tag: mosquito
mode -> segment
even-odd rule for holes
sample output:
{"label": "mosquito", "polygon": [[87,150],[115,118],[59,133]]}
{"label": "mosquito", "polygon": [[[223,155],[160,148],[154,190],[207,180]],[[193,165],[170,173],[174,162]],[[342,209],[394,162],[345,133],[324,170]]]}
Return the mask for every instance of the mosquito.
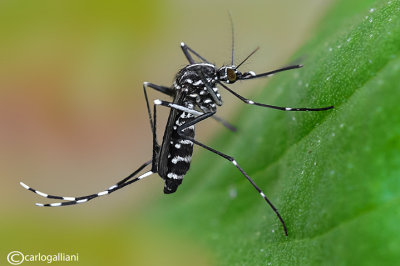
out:
{"label": "mosquito", "polygon": [[[164,181],[164,194],[174,193],[181,184],[183,179],[190,167],[192,159],[193,146],[197,145],[225,159],[235,166],[257,191],[260,195],[272,209],[282,225],[285,235],[288,236],[287,228],[283,219],[277,209],[262,191],[234,158],[202,143],[195,139],[195,125],[208,118],[213,118],[232,131],[236,131],[235,127],[216,115],[217,107],[222,106],[222,99],[218,89],[224,89],[238,98],[246,104],[286,111],[325,111],[333,108],[333,106],[318,108],[296,108],[268,105],[250,100],[233,91],[229,86],[237,81],[248,80],[271,76],[280,72],[301,68],[303,65],[291,65],[271,71],[258,74],[252,71],[242,72],[238,70],[258,49],[253,50],[244,60],[237,65],[234,64],[234,44],[232,36],[232,60],[230,65],[218,67],[207,60],[198,53],[182,42],[180,46],[188,62],[186,66],[179,70],[171,87],[162,86],[147,82],[142,83],[152,135],[153,149],[152,158],[146,162],[128,176],[112,186],[98,193],[76,197],[70,197],[51,195],[36,190],[20,181],[21,186],[43,197],[51,199],[62,200],[62,202],[48,203],[36,203],[37,206],[52,207],[72,205],[84,203],[101,196],[107,195],[154,174],[158,174]],[[157,107],[164,107],[170,110],[161,144],[159,144],[157,136]],[[171,102],[158,99],[154,100],[152,113],[147,91],[149,88],[171,97]],[[150,164],[152,169],[140,175],[138,174]]]}

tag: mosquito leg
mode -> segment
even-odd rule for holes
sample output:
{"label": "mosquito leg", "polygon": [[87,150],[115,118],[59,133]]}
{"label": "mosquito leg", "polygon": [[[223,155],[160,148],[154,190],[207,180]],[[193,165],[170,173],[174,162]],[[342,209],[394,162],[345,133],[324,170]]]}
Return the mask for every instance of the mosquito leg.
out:
{"label": "mosquito leg", "polygon": [[152,159],[153,163],[152,166],[152,170],[153,172],[157,172],[157,162],[158,154],[160,150],[160,146],[157,141],[156,120],[156,106],[154,105],[153,113],[153,117],[152,117],[146,88],[148,87],[167,95],[173,97],[175,93],[173,89],[163,86],[162,86],[147,82],[143,82],[144,97],[145,96],[147,110],[153,137],[153,155]]}
{"label": "mosquito leg", "polygon": [[144,82],[143,85],[145,87],[149,87],[158,91],[162,93],[167,95],[172,96],[174,95],[174,90],[168,87],[164,86],[157,85],[149,82]]}
{"label": "mosquito leg", "polygon": [[143,85],[144,94],[146,103],[147,110],[149,118],[150,124],[152,131],[153,135],[157,134],[156,133],[154,129],[153,120],[150,109],[150,105],[149,102],[146,88],[149,87],[158,91],[162,93],[173,97],[174,93],[173,89],[163,86],[156,85],[148,82],[144,82]]}
{"label": "mosquito leg", "polygon": [[146,162],[142,165],[136,170],[128,176],[117,183],[115,184],[117,185],[121,185],[126,182],[130,179],[135,176],[147,166],[152,163],[152,160],[150,160]]}
{"label": "mosquito leg", "polygon": [[190,64],[194,64],[195,62],[193,58],[192,57],[189,52],[190,52],[196,56],[204,62],[207,63],[209,63],[209,61],[207,60],[192,49],[183,42],[181,42],[181,48],[185,56],[189,62]]}
{"label": "mosquito leg", "polygon": [[[219,94],[215,92],[213,86],[209,83],[202,72],[198,72],[199,75],[208,92],[211,96],[216,104],[220,106],[222,105],[222,102]],[[216,87],[215,90],[217,90]]]}
{"label": "mosquito leg", "polygon": [[154,173],[158,172],[158,159],[160,150],[160,146],[157,142],[157,138],[156,133],[157,130],[156,125],[157,118],[156,105],[153,105],[154,122],[152,130],[153,132],[153,143],[152,162],[152,169],[151,169]]}
{"label": "mosquito leg", "polygon": [[155,105],[160,105],[168,107],[182,111],[189,113],[190,113],[196,116],[200,116],[200,115],[204,114],[204,113],[188,108],[180,105],[165,101],[158,99],[154,100],[154,102]]}
{"label": "mosquito leg", "polygon": [[32,188],[28,186],[22,182],[20,182],[21,186],[28,190],[29,190],[43,197],[53,199],[64,200],[67,202],[60,202],[52,203],[48,204],[36,203],[37,206],[54,207],[60,206],[73,205],[86,202],[95,198],[102,196],[107,195],[148,176],[155,172],[149,171],[133,179],[130,179],[135,176],[153,161],[148,161],[141,166],[131,174],[114,185],[103,191],[93,194],[84,196],[74,197],[70,197],[51,195],[41,192]]}
{"label": "mosquito leg", "polygon": [[[294,69],[302,68],[304,66],[300,64],[301,65],[292,65],[284,67],[256,75],[254,72],[247,72],[245,73],[250,74],[242,78],[244,80],[253,79],[263,77],[268,77],[280,72],[286,71]],[[258,50],[255,50],[254,52],[250,54],[250,56],[256,51]],[[247,57],[245,60],[246,60],[249,58]]]}
{"label": "mosquito leg", "polygon": [[285,111],[323,111],[331,109],[335,108],[333,107],[335,106],[331,106],[319,108],[298,108],[282,107],[264,104],[252,101],[240,95],[232,90],[228,87],[221,83],[218,83],[229,92],[247,104],[260,106],[275,109]]}
{"label": "mosquito leg", "polygon": [[229,123],[229,122],[218,116],[214,115],[211,117],[218,122],[222,124],[229,130],[233,132],[237,132],[237,128],[233,125]]}

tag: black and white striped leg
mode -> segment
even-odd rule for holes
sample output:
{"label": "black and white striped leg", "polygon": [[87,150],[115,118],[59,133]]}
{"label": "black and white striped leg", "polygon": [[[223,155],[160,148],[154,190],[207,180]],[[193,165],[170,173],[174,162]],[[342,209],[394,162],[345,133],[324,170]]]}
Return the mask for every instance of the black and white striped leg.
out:
{"label": "black and white striped leg", "polygon": [[202,62],[209,63],[209,61],[207,60],[192,49],[189,47],[183,42],[181,42],[181,47],[184,54],[187,59],[188,60],[190,64],[194,64],[195,62],[193,58],[192,57],[189,52],[193,53],[196,56],[200,59],[204,61]]}
{"label": "black and white striped leg", "polygon": [[216,150],[206,145],[199,142],[193,138],[187,136],[184,131],[185,129],[198,123],[206,119],[214,114],[216,112],[209,112],[199,116],[181,126],[177,128],[178,133],[181,137],[193,142],[193,143],[202,147],[226,159],[232,163],[242,174],[252,185],[258,192],[263,199],[265,200],[275,213],[283,227],[286,236],[288,236],[287,228],[283,219],[277,209],[267,197],[264,193],[256,184],[250,177],[240,166],[233,157],[230,156]]}
{"label": "black and white striped leg", "polygon": [[199,116],[203,114],[204,113],[185,107],[180,105],[165,101],[158,99],[154,100],[154,102],[155,105],[160,105],[168,107],[175,109],[192,114],[196,116]]}
{"label": "black and white striped leg", "polygon": [[151,164],[152,162],[152,160],[150,160],[148,161],[143,164],[137,169],[132,173],[125,178],[120,181],[117,183],[115,184],[119,186],[127,182],[135,176],[147,166]]}
{"label": "black and white striped leg", "polygon": [[36,203],[37,206],[44,207],[54,207],[72,205],[88,202],[88,201],[101,196],[107,195],[148,176],[154,173],[149,171],[133,179],[130,179],[135,176],[153,161],[150,160],[141,166],[131,174],[114,185],[103,191],[94,194],[83,196],[75,197],[71,197],[51,195],[42,192],[32,188],[20,181],[20,185],[26,189],[31,191],[45,198],[63,200],[67,202],[60,202],[52,203],[48,204]]}
{"label": "black and white striped leg", "polygon": [[224,83],[219,82],[219,83],[222,87],[247,104],[260,106],[275,109],[285,111],[323,111],[328,110],[334,108],[334,106],[331,106],[319,108],[298,108],[282,107],[264,104],[256,102],[255,102],[244,97],[235,92],[228,87],[223,84]]}

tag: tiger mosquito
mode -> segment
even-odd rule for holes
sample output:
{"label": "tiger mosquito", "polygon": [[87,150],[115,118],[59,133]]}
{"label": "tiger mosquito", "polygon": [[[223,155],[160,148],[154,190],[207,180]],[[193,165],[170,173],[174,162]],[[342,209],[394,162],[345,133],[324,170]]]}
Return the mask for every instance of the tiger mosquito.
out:
{"label": "tiger mosquito", "polygon": [[[233,157],[216,150],[202,143],[195,139],[195,125],[208,118],[213,118],[233,132],[236,128],[223,119],[216,116],[217,106],[222,106],[222,101],[218,87],[224,89],[238,98],[246,104],[253,105],[285,111],[325,111],[333,108],[333,106],[318,108],[294,108],[269,105],[249,100],[234,91],[227,86],[238,81],[271,76],[277,73],[302,67],[302,65],[292,65],[256,75],[254,71],[240,72],[239,67],[251,57],[258,49],[256,49],[237,65],[234,64],[234,48],[232,36],[232,60],[230,65],[218,67],[207,60],[198,53],[182,42],[181,48],[189,64],[179,70],[171,87],[162,86],[147,82],[143,82],[143,90],[152,133],[153,149],[152,158],[146,162],[131,174],[112,186],[98,193],[76,197],[69,197],[46,194],[20,182],[21,186],[43,197],[50,199],[62,200],[64,202],[46,203],[36,203],[37,206],[46,207],[52,207],[72,205],[84,203],[101,196],[107,195],[154,174],[158,174],[164,181],[164,194],[170,194],[175,192],[189,169],[191,163],[194,144],[199,146],[227,160],[234,165],[249,182],[272,209],[282,225],[285,235],[288,236],[287,228],[283,219],[277,209],[258,186]],[[158,143],[156,131],[157,106],[168,107],[170,111],[161,144]],[[154,100],[152,114],[147,93],[148,87],[168,96],[172,97],[172,101]],[[141,171],[151,164],[151,170],[137,176]]]}

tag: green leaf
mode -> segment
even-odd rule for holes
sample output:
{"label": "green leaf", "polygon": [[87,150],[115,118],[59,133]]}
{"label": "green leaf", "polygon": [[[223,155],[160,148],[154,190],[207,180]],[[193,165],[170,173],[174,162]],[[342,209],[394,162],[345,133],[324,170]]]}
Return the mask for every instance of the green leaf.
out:
{"label": "green leaf", "polygon": [[[151,212],[160,222],[181,235],[190,235],[208,247],[221,265],[396,265],[400,260],[400,119],[400,1],[342,1],[335,5],[319,27],[314,38],[297,53],[298,57],[303,57],[305,68],[280,74],[273,78],[260,95],[255,95],[252,100],[276,105],[296,107],[318,107],[334,105],[334,110],[322,112],[283,112],[246,105],[236,122],[240,129],[237,134],[225,133],[209,145],[235,157],[237,161],[262,189],[279,210],[287,224],[289,236],[285,236],[277,217],[235,167],[224,159],[205,151],[196,158],[183,184],[175,195],[163,197],[156,209]],[[248,86],[243,82],[240,87]]]}

